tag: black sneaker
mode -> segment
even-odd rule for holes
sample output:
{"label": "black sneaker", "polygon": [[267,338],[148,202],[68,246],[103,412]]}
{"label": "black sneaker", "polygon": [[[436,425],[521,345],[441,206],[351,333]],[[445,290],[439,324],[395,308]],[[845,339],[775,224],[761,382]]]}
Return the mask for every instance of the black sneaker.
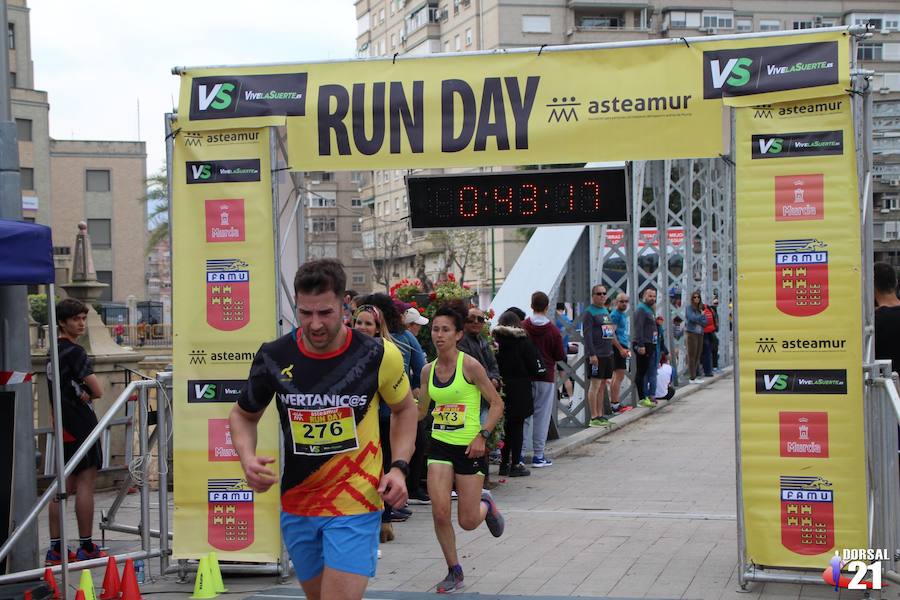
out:
{"label": "black sneaker", "polygon": [[499,466],[499,475],[502,476],[509,476],[510,474],[510,467],[508,463],[504,463]]}
{"label": "black sneaker", "polygon": [[509,470],[509,477],[519,477],[530,476],[531,472],[523,465],[516,465]]}
{"label": "black sneaker", "polygon": [[430,505],[431,503],[430,497],[424,492],[419,491],[409,495],[408,503],[411,505]]}

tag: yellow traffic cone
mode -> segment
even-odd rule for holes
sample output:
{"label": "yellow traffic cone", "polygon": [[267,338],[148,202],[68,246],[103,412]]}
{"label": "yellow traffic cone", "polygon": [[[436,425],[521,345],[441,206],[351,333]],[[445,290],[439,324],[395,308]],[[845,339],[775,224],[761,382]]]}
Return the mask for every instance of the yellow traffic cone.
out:
{"label": "yellow traffic cone", "polygon": [[84,569],[81,574],[79,590],[84,592],[85,600],[97,600],[93,582],[90,571],[88,569]]}
{"label": "yellow traffic cone", "polygon": [[219,564],[217,557],[217,553],[213,551],[208,554],[208,561],[211,577],[213,584],[213,588],[216,593],[223,593],[228,591],[224,585]]}
{"label": "yellow traffic cone", "polygon": [[215,591],[210,570],[208,557],[205,556],[200,559],[196,577],[194,592],[191,598],[196,599],[207,599],[214,598],[218,595]]}

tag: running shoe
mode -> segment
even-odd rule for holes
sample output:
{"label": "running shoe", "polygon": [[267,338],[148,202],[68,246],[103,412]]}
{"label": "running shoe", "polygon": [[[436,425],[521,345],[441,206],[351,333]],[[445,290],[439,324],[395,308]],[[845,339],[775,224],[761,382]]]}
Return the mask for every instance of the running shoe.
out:
{"label": "running shoe", "polygon": [[427,493],[420,491],[409,495],[408,505],[431,505],[431,500]]}
{"label": "running shoe", "polygon": [[[51,549],[50,548],[47,552],[45,560],[46,566],[55,566],[61,564],[61,552]],[[69,549],[68,550],[68,562],[71,563],[77,561],[76,553]]]}
{"label": "running shoe", "polygon": [[440,582],[436,586],[436,593],[452,593],[461,589],[464,587],[464,579],[463,570],[459,564],[448,570],[447,576]]}
{"label": "running shoe", "polygon": [[519,477],[530,476],[531,472],[523,465],[517,465],[508,470],[508,477]]}
{"label": "running shoe", "polygon": [[648,408],[652,408],[656,406],[655,403],[648,398],[643,398],[638,404],[642,407]]}
{"label": "running shoe", "polygon": [[381,559],[382,557],[382,551],[383,550],[379,549],[377,551],[377,559]]}
{"label": "running shoe", "polygon": [[78,548],[76,555],[76,560],[79,561],[108,557],[107,553],[103,551],[94,543],[92,543],[92,548],[88,549],[82,546]]}
{"label": "running shoe", "polygon": [[412,515],[412,511],[407,509],[403,507],[392,507],[392,512],[398,513],[402,515],[408,516]]}
{"label": "running shoe", "polygon": [[485,518],[485,522],[489,530],[494,537],[499,537],[503,534],[505,522],[490,492],[484,490],[480,499],[487,504],[488,509]]}
{"label": "running shoe", "polygon": [[535,456],[532,460],[532,468],[538,468],[549,467],[553,465],[552,460],[544,457],[539,457]]}
{"label": "running shoe", "polygon": [[499,466],[499,475],[502,476],[508,476],[510,473],[510,467],[508,463],[504,463]]}
{"label": "running shoe", "polygon": [[590,420],[589,425],[591,427],[606,427],[611,425],[608,419],[603,417],[599,417]]}

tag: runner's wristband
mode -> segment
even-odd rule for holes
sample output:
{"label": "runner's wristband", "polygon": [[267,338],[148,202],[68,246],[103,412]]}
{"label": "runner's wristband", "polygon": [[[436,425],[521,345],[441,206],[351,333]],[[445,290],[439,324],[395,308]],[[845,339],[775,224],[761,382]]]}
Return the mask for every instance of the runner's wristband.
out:
{"label": "runner's wristband", "polygon": [[410,473],[410,467],[407,461],[400,460],[396,460],[390,464],[389,469],[398,468],[404,475],[404,476],[408,477]]}

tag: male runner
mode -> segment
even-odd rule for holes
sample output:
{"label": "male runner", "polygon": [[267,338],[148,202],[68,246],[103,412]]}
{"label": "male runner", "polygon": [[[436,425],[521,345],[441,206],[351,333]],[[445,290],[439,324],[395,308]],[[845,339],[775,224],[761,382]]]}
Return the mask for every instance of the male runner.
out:
{"label": "male runner", "polygon": [[[283,537],[304,592],[310,600],[361,600],[369,578],[374,576],[383,502],[400,507],[408,500],[405,480],[416,434],[417,413],[398,348],[380,339],[356,334],[343,324],[342,302],[347,280],[341,262],[331,259],[307,262],[298,269],[294,282],[299,329],[261,346],[251,366],[247,387],[231,411],[230,422],[232,439],[250,488],[263,493],[275,483],[275,473],[266,466],[276,459],[256,455],[257,423],[275,395],[285,443],[281,493]],[[385,401],[392,411],[390,441],[395,461],[383,475],[378,423],[378,402]]]}

